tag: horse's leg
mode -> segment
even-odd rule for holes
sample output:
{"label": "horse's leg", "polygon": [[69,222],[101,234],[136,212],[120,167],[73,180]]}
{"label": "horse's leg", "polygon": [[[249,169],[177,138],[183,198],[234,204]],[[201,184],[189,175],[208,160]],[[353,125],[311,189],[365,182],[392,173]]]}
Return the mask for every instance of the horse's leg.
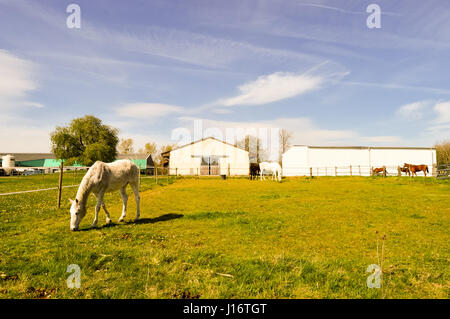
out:
{"label": "horse's leg", "polygon": [[106,215],[106,224],[110,224],[111,222],[110,214],[109,213],[107,209],[106,208],[104,201],[102,201],[102,207]]}
{"label": "horse's leg", "polygon": [[427,176],[426,173],[426,169],[423,169],[424,174],[425,178]]}
{"label": "horse's leg", "polygon": [[97,226],[98,220],[98,215],[101,208],[101,206],[103,202],[103,192],[100,192],[97,197],[97,202],[95,208],[95,215],[94,220],[92,226],[94,228],[98,227]]}
{"label": "horse's leg", "polygon": [[127,204],[128,196],[126,192],[126,186],[120,189],[120,193],[122,198],[123,203],[123,207],[122,214],[118,221],[118,222],[122,222],[124,219],[126,215]]}
{"label": "horse's leg", "polygon": [[137,208],[137,211],[135,221],[139,220],[140,216],[140,197],[138,184],[134,183],[130,185],[131,186],[133,190],[135,197],[136,204]]}

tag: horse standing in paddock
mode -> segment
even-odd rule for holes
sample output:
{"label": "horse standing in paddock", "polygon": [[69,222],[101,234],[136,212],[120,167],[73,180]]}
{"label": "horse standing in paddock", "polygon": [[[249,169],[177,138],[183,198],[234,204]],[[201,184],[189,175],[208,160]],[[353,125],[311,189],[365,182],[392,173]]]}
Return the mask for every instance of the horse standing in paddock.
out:
{"label": "horse standing in paddock", "polygon": [[408,167],[399,167],[400,171],[400,172],[404,172],[406,176],[407,173],[410,177],[411,174],[410,171]]}
{"label": "horse standing in paddock", "polygon": [[417,172],[423,171],[423,172],[426,178],[426,173],[429,173],[428,166],[424,164],[418,165],[416,165],[404,163],[404,166],[402,167],[406,168],[407,167],[411,173],[411,177],[415,176],[413,175],[417,176]]}
{"label": "horse standing in paddock", "polygon": [[272,174],[272,180],[277,179],[275,180],[281,181],[281,167],[279,163],[275,162],[262,162],[259,164],[260,172],[260,178],[261,180],[265,180],[264,173]]}
{"label": "horse standing in paddock", "polygon": [[374,175],[379,173],[383,173],[384,175],[386,168],[384,167],[380,167],[382,168],[375,168],[373,169],[373,173]]}
{"label": "horse standing in paddock", "polygon": [[111,222],[110,216],[103,201],[104,193],[119,190],[123,201],[123,208],[121,217],[119,218],[119,222],[123,221],[126,215],[126,211],[128,196],[126,193],[126,187],[129,183],[133,190],[135,196],[137,211],[135,222],[140,218],[139,173],[137,166],[129,160],[120,160],[112,163],[106,163],[99,161],[95,162],[89,169],[83,178],[79,187],[75,200],[70,200],[71,204],[70,212],[71,216],[70,228],[74,231],[78,230],[79,224],[86,214],[86,204],[90,193],[92,193],[97,197],[97,201],[95,209],[95,216],[92,227],[97,227],[98,215],[101,206],[105,212],[107,225]]}
{"label": "horse standing in paddock", "polygon": [[257,178],[257,177],[260,173],[260,168],[258,163],[250,163],[250,171],[249,169],[250,175],[250,180],[253,180]]}

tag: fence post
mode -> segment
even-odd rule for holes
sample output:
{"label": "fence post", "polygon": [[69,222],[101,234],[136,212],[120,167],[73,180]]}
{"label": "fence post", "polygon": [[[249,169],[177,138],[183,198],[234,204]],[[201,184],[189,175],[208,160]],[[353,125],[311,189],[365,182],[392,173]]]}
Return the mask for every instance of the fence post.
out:
{"label": "fence post", "polygon": [[358,164],[359,176],[363,176],[361,174],[361,166],[359,165]]}
{"label": "fence post", "polygon": [[176,174],[175,174],[177,178],[178,174],[178,168],[176,166]]}
{"label": "fence post", "polygon": [[230,176],[230,163],[228,163],[228,176]]}
{"label": "fence post", "polygon": [[383,166],[383,177],[386,177],[387,173],[386,170],[386,166]]}
{"label": "fence post", "polygon": [[327,176],[327,167],[325,167],[325,176]]}
{"label": "fence post", "polygon": [[138,191],[139,191],[141,183],[141,167],[139,164],[138,171],[139,180]]}
{"label": "fence post", "polygon": [[337,167],[335,165],[335,176],[337,176]]}
{"label": "fence post", "polygon": [[58,185],[58,199],[57,208],[60,209],[61,203],[62,189],[63,171],[63,162],[61,159],[60,166],[59,182]]}
{"label": "fence post", "polygon": [[312,167],[310,167],[310,175],[311,179],[313,176],[312,171]]}
{"label": "fence post", "polygon": [[401,177],[401,169],[399,165],[397,169],[398,171],[398,177]]}
{"label": "fence post", "polygon": [[437,168],[437,164],[433,164],[432,167],[432,175],[433,177],[437,177],[438,175]]}
{"label": "fence post", "polygon": [[371,165],[370,170],[370,176],[373,176],[373,168]]}
{"label": "fence post", "polygon": [[350,176],[352,176],[352,166],[350,164]]}

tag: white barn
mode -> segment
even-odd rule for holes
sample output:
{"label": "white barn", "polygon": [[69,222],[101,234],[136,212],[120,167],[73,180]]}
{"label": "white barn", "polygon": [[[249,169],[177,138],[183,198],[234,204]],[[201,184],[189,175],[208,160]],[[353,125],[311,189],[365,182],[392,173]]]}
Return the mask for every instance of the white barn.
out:
{"label": "white barn", "polygon": [[211,137],[204,139],[182,146],[170,151],[168,164],[169,170],[169,174],[176,175],[249,175],[249,152],[235,146]]}
{"label": "white barn", "polygon": [[408,147],[362,147],[358,146],[342,147],[316,146],[296,145],[291,148],[282,155],[283,176],[307,176],[311,174],[315,176],[356,175],[369,176],[372,168],[385,166],[388,174],[398,174],[398,166],[403,166],[404,163],[415,164],[415,165],[422,164],[428,165],[430,175],[435,174],[436,164],[436,148]]}

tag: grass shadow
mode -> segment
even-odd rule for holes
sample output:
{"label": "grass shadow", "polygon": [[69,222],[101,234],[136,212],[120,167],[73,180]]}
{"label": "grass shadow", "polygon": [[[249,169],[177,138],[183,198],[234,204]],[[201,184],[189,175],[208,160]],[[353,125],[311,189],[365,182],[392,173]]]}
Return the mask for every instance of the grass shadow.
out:
{"label": "grass shadow", "polygon": [[119,226],[121,224],[127,225],[130,224],[151,224],[159,222],[167,221],[180,218],[184,216],[185,215],[180,214],[168,213],[170,214],[165,214],[157,217],[155,218],[142,218],[135,222],[136,221],[126,221],[122,223],[116,223],[112,222],[109,224],[105,224],[101,226],[94,228],[90,227],[77,230],[79,231],[84,231],[97,230]]}

